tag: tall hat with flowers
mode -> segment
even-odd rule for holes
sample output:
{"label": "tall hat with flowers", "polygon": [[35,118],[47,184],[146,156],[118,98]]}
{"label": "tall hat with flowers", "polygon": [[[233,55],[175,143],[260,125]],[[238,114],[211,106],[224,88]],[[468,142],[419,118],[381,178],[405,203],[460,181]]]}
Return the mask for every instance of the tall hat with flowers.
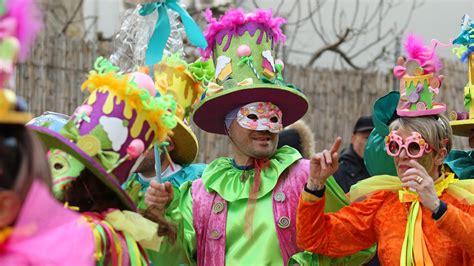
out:
{"label": "tall hat with flowers", "polygon": [[462,19],[461,30],[460,34],[452,43],[459,46],[453,49],[453,50],[462,62],[467,62],[468,66],[468,81],[464,89],[464,104],[465,110],[458,112],[453,110],[450,114],[450,124],[455,135],[468,136],[474,128],[474,24],[468,15],[464,15]]}
{"label": "tall hat with flowers", "polygon": [[212,66],[205,62],[198,61],[192,64],[188,64],[180,57],[184,54],[183,37],[185,32],[191,44],[204,48],[208,45],[199,27],[179,1],[159,1],[139,0],[133,2],[138,4],[133,11],[126,16],[117,37],[118,42],[117,49],[111,56],[111,60],[119,65],[123,69],[132,69],[145,65],[141,70],[153,77],[157,91],[159,95],[171,95],[177,103],[176,117],[177,125],[174,129],[171,137],[174,147],[169,154],[174,162],[181,164],[188,164],[194,161],[198,153],[198,141],[187,122],[193,106],[200,97],[203,91],[202,84],[210,80],[209,76],[213,73]]}
{"label": "tall hat with flowers", "polygon": [[437,72],[441,70],[442,65],[435,52],[436,43],[431,47],[425,46],[421,38],[414,35],[408,35],[404,46],[407,54],[407,61],[400,57],[397,62],[398,65],[394,67],[393,72],[396,78],[400,80],[400,86],[402,105],[397,110],[397,115],[412,117],[434,115],[439,114],[446,111],[446,104],[440,103],[434,101],[435,96],[438,95],[442,82],[444,76],[438,76]]}
{"label": "tall hat with flowers", "polygon": [[215,67],[214,81],[209,83],[204,95],[193,114],[193,120],[203,130],[218,134],[227,134],[224,122],[226,114],[237,108],[253,102],[270,102],[278,107],[283,112],[282,125],[286,126],[296,121],[305,114],[308,108],[308,102],[301,90],[291,84],[285,83],[282,73],[284,65],[281,59],[275,59],[275,49],[279,43],[283,43],[285,39],[280,27],[286,21],[280,17],[273,17],[272,12],[259,9],[252,13],[246,14],[240,9],[233,9],[228,11],[216,21],[209,9],[204,13],[209,24],[204,33],[208,43],[208,47],[200,53],[206,59],[212,56]]}
{"label": "tall hat with flowers", "polygon": [[209,61],[204,62],[199,59],[196,62],[189,64],[180,57],[178,53],[164,58],[160,63],[154,66],[153,71],[155,86],[160,95],[171,95],[177,104],[176,113],[176,118],[177,124],[173,131],[171,138],[174,144],[174,148],[170,153],[171,159],[175,162],[181,164],[188,164],[193,162],[197,156],[199,148],[197,139],[189,125],[189,117],[192,112],[194,107],[199,100],[204,90],[203,88],[204,84],[210,81],[214,73],[214,69],[212,65]]}
{"label": "tall hat with flowers", "polygon": [[[121,188],[121,184],[127,179],[139,156],[156,142],[163,141],[169,132],[176,124],[174,114],[176,103],[169,97],[152,97],[155,93],[154,83],[148,75],[141,73],[119,74],[118,69],[105,59],[100,58],[95,62],[94,70],[90,72],[88,79],[82,86],[82,90],[87,90],[90,94],[83,104],[76,109],[70,119],[58,133],[46,127],[32,125],[28,126],[35,131],[50,149],[51,155],[50,161],[52,165],[53,175],[60,175],[70,171],[79,174],[77,170],[85,167],[116,193],[126,207],[133,210],[135,206],[133,202]],[[72,157],[76,160],[69,160],[56,156],[59,150]],[[71,178],[70,174],[67,178]]]}
{"label": "tall hat with flowers", "polygon": [[9,124],[24,124],[30,120],[32,116],[26,111],[27,107],[25,101],[20,97],[16,96],[14,92],[8,89],[8,84],[14,72],[16,62],[25,60],[27,55],[28,49],[35,38],[37,33],[41,27],[41,17],[38,8],[33,0],[20,0],[16,1],[0,1],[0,123]]}

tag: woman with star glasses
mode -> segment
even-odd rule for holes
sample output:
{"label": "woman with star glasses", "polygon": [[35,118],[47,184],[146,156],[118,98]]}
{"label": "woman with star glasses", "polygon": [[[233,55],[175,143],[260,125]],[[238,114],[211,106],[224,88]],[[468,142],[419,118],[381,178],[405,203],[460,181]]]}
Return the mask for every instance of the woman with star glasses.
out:
{"label": "woman with star glasses", "polygon": [[397,176],[384,175],[371,177],[356,184],[349,193],[352,204],[335,213],[328,214],[324,213],[325,191],[325,181],[338,167],[337,152],[341,142],[339,137],[331,149],[317,154],[312,157],[310,168],[310,177],[301,196],[297,213],[297,242],[300,247],[314,253],[337,257],[345,256],[367,248],[376,243],[378,244],[378,255],[382,265],[474,265],[474,242],[471,237],[474,231],[474,182],[466,180],[457,180],[453,174],[443,167],[443,161],[451,149],[452,133],[447,119],[441,115],[418,117],[404,117],[394,120],[390,125],[390,133],[386,140],[386,153],[393,157],[396,166]]}

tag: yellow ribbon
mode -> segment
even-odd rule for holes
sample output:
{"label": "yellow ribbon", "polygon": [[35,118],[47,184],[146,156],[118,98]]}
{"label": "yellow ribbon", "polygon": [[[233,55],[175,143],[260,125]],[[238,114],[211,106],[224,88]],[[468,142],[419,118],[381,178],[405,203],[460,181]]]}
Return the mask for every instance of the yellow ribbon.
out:
{"label": "yellow ribbon", "polygon": [[[399,191],[399,198],[400,202],[412,202],[409,212],[403,245],[400,260],[400,266],[411,266],[413,265],[418,266],[430,266],[434,265],[431,259],[427,248],[422,229],[422,214],[420,207],[419,197],[417,193],[410,191],[405,188],[405,189]],[[446,177],[435,183],[436,194],[439,196],[447,189],[449,185],[457,181],[454,177],[454,173],[448,173]]]}
{"label": "yellow ribbon", "polygon": [[[352,187],[348,195],[351,201],[354,202],[362,200],[373,193],[379,191],[391,191],[399,193],[399,200],[402,202],[412,202],[407,221],[407,225],[405,233],[405,237],[400,258],[400,265],[405,265],[410,266],[417,265],[434,265],[430,257],[423,237],[422,226],[422,214],[418,194],[403,188],[399,177],[386,175],[381,175],[362,180]],[[474,204],[474,180],[462,180],[456,179],[454,173],[445,172],[443,178],[439,178],[435,184],[435,189],[438,196],[441,196],[444,191],[459,200],[470,204]]]}
{"label": "yellow ribbon", "polygon": [[[224,89],[224,87],[223,86],[213,82],[209,82],[208,85],[206,93],[206,96],[212,96],[223,91]],[[247,78],[237,83],[237,86],[243,86],[252,85],[253,83],[253,79],[251,78]]]}
{"label": "yellow ribbon", "polygon": [[138,242],[146,249],[154,250],[155,251],[159,251],[162,240],[162,237],[158,237],[157,233],[158,229],[158,225],[151,221],[134,212],[117,210],[110,212],[106,215],[105,220],[115,229],[123,232],[128,234],[132,239]]}

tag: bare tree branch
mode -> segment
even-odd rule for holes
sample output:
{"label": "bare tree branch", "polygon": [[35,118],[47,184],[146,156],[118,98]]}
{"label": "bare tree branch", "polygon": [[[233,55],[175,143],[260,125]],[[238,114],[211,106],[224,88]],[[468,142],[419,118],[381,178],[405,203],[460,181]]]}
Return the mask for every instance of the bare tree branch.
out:
{"label": "bare tree branch", "polygon": [[306,66],[309,67],[311,67],[316,60],[317,60],[324,52],[329,51],[337,52],[335,51],[340,49],[338,47],[344,42],[351,31],[351,29],[347,28],[344,34],[344,35],[337,37],[339,38],[335,43],[322,47],[315,52],[308,62]]}
{"label": "bare tree branch", "polygon": [[61,31],[62,34],[66,33],[66,31],[72,22],[75,18],[79,11],[82,10],[83,0],[79,0],[78,4],[75,9],[73,13],[70,17],[68,21],[64,24],[63,29]]}

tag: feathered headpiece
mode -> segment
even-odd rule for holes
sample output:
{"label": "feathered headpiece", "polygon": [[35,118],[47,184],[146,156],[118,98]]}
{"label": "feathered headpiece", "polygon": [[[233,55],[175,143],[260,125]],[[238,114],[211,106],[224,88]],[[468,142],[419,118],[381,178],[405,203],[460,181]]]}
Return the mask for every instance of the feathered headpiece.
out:
{"label": "feathered headpiece", "polygon": [[432,42],[432,47],[425,46],[422,39],[414,34],[408,34],[407,38],[404,46],[407,54],[408,60],[413,60],[417,61],[424,71],[424,74],[434,73],[440,71],[442,68],[442,64],[435,52],[435,49],[438,43],[435,41]]}
{"label": "feathered headpiece", "polygon": [[35,0],[8,0],[5,2],[1,1],[0,5],[3,5],[3,13],[0,18],[0,41],[7,37],[15,37],[19,41],[20,47],[19,58],[21,61],[26,59],[28,53],[28,49],[33,41],[34,41],[38,32],[42,26],[42,20],[40,11]]}

